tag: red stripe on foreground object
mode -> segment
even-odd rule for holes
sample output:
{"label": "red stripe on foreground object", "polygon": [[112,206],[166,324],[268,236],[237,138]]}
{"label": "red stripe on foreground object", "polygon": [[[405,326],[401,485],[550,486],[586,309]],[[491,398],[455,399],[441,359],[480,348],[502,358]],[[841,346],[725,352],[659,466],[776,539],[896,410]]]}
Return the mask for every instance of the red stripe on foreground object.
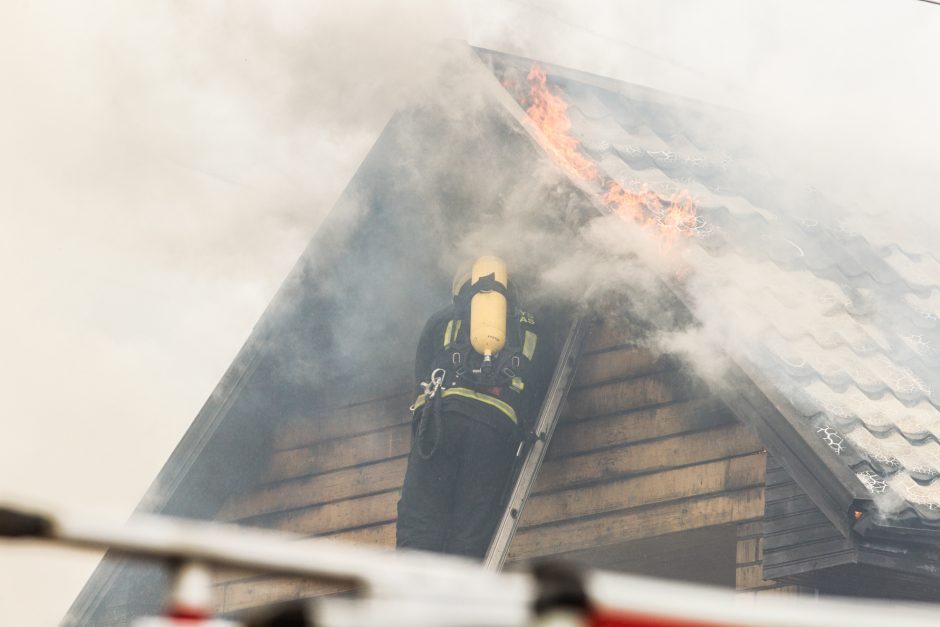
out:
{"label": "red stripe on foreground object", "polygon": [[166,618],[173,621],[186,622],[208,621],[211,617],[205,610],[194,608],[178,607],[172,609],[166,614]]}
{"label": "red stripe on foreground object", "polygon": [[595,611],[590,615],[588,625],[592,627],[723,627],[716,623],[657,616],[647,614],[619,611],[615,612],[609,611]]}

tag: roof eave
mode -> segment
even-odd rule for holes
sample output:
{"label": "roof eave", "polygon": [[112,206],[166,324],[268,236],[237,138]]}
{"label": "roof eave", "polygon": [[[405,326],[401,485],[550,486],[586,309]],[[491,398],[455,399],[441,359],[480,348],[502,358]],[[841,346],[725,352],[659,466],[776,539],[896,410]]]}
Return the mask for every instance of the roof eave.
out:
{"label": "roof eave", "polygon": [[874,502],[869,501],[863,501],[852,506],[859,514],[860,518],[852,527],[853,531],[861,537],[866,539],[905,543],[925,544],[935,547],[940,547],[940,528],[926,526],[918,521],[912,519],[910,525],[900,521],[893,522],[876,515]]}

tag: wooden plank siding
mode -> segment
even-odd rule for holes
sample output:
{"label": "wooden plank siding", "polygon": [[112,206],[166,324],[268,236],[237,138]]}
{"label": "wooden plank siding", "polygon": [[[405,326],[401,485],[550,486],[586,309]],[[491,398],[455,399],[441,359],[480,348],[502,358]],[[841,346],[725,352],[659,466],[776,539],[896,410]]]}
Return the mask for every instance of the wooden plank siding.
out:
{"label": "wooden plank siding", "polygon": [[[765,553],[768,541],[767,536],[768,530],[773,530],[778,523],[780,503],[792,498],[795,484],[785,471],[769,454],[766,459],[765,494],[765,510],[762,519],[739,524],[737,538],[736,571],[736,587],[738,591],[760,594],[793,594],[813,592],[809,589],[798,585],[765,578]],[[821,513],[817,511],[817,515],[824,519]]]}
{"label": "wooden plank siding", "polygon": [[765,580],[763,570],[764,549],[763,524],[762,520],[758,520],[738,525],[736,561],[736,590],[743,592],[760,593],[777,592],[797,592],[797,586],[791,586],[772,580]]}
{"label": "wooden plank siding", "polygon": [[408,422],[410,418],[407,408],[414,399],[407,392],[387,397],[375,399],[342,407],[325,409],[301,422],[291,422],[282,426],[274,433],[274,450],[290,450],[333,439],[348,437],[352,434],[363,434]]}
{"label": "wooden plank siding", "polygon": [[566,554],[564,559],[575,564],[581,564],[600,569],[672,580],[733,588],[735,584],[735,545],[736,523],[731,523],[651,536],[644,539],[634,540],[614,546],[604,546]]}
{"label": "wooden plank siding", "polygon": [[351,584],[287,577],[250,577],[245,579],[227,583],[223,586],[219,586],[221,597],[218,602],[217,609],[220,613],[227,614],[293,599],[309,598],[348,591],[352,589]]}
{"label": "wooden plank siding", "polygon": [[[685,373],[676,360],[630,343],[623,332],[601,324],[590,338],[545,461],[524,512],[510,552],[510,561],[586,550],[760,518],[764,508],[765,453],[759,440],[698,382]],[[393,548],[397,501],[406,465],[411,430],[407,394],[361,402],[313,416],[310,420],[285,426],[275,435],[271,463],[262,483],[246,494],[233,496],[218,514],[223,520],[293,532],[305,537],[323,536],[353,539],[389,549]],[[217,575],[223,611],[230,612],[277,600],[334,592],[333,587],[231,571]]]}
{"label": "wooden plank siding", "polygon": [[766,496],[767,500],[765,519],[763,530],[764,548],[763,568],[768,577],[795,580],[791,578],[804,572],[856,562],[856,549],[851,539],[844,537],[777,461],[771,458],[768,463]]}

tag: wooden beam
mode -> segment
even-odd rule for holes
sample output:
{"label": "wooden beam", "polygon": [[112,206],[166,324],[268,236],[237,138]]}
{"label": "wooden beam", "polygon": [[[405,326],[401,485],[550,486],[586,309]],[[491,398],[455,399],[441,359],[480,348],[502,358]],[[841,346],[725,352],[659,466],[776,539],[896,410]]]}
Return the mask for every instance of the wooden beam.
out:
{"label": "wooden beam", "polygon": [[[232,499],[219,514],[221,520],[235,520],[361,496],[382,491],[399,488],[403,479],[407,449],[404,439],[407,434],[405,425],[398,431],[386,431],[334,443],[340,447],[349,445],[356,459],[380,459],[388,453],[398,453],[397,457],[308,477],[260,487],[248,494]],[[666,434],[676,429],[693,429],[728,418],[710,402],[695,402],[681,406],[673,406],[631,415],[621,415],[579,427],[574,425],[561,427],[550,457],[559,455],[555,451],[573,453],[631,438],[657,437],[657,433]],[[728,430],[719,430],[714,434],[715,442],[705,447],[702,436],[693,438],[687,443],[676,442],[672,452],[666,447],[660,448],[651,443],[649,447],[629,450],[630,458],[607,464],[604,457],[621,455],[627,451],[600,453],[598,457],[570,463],[566,468],[574,471],[570,476],[576,481],[599,478],[595,472],[585,479],[584,475],[592,463],[602,464],[611,472],[622,474],[655,470],[651,457],[661,454],[673,456],[668,465],[659,467],[706,461],[693,455],[708,449],[723,456],[752,452],[761,448],[743,429],[733,430],[737,435],[728,440]],[[325,447],[318,449],[327,467],[331,465],[334,452]],[[552,462],[547,462],[542,474],[550,476],[557,473]],[[549,487],[553,482],[540,479],[539,486]],[[319,462],[309,461],[311,467]]]}
{"label": "wooden beam", "polygon": [[[740,539],[752,538],[761,536],[763,532],[763,523],[762,519],[757,519],[757,520],[739,523],[736,525],[737,531],[737,537]],[[766,506],[766,484],[765,486],[765,508]]]}
{"label": "wooden beam", "polygon": [[779,483],[771,487],[771,494],[769,495],[768,502],[774,502],[787,500],[807,495],[795,482],[790,482],[788,483]]}
{"label": "wooden beam", "polygon": [[302,421],[292,421],[277,428],[274,437],[274,450],[283,450],[292,449],[331,439],[355,435],[410,422],[411,416],[407,409],[413,400],[408,393],[388,397],[322,411]]}
{"label": "wooden beam", "polygon": [[807,545],[800,545],[786,551],[771,551],[769,546],[765,546],[764,567],[766,576],[776,579],[786,580],[792,575],[796,575],[810,571],[848,563],[855,563],[857,559],[857,552],[852,541],[839,536],[828,540]]}
{"label": "wooden beam", "polygon": [[411,431],[411,424],[401,424],[395,426],[361,435],[325,441],[307,447],[277,452],[273,455],[270,467],[265,477],[265,481],[278,481],[297,477],[308,476],[409,454],[410,449]]}
{"label": "wooden beam", "polygon": [[[821,513],[820,509],[809,496],[804,494],[782,499],[774,498],[774,500],[767,502],[766,512],[766,516],[768,520],[779,518],[785,518],[808,512]],[[774,497],[773,492],[770,497]]]}
{"label": "wooden beam", "polygon": [[746,566],[741,566],[736,568],[736,589],[753,591],[778,587],[780,584],[772,580],[765,580],[763,577],[763,568],[759,563]]}
{"label": "wooden beam", "polygon": [[375,547],[394,548],[395,542],[396,527],[394,522],[390,522],[377,525],[335,533],[323,534],[323,537],[328,537],[340,541],[366,545]]}
{"label": "wooden beam", "polygon": [[[316,537],[324,537],[336,540],[391,550],[395,547],[395,524],[386,523],[364,528],[345,531],[337,533],[327,533]],[[257,579],[263,576],[253,570],[226,568],[215,571],[213,578],[216,585],[249,579]],[[296,545],[301,548],[309,538],[297,539]]]}
{"label": "wooden beam", "polygon": [[793,547],[818,543],[824,540],[835,539],[843,539],[841,535],[823,516],[820,516],[820,522],[816,526],[810,527],[803,527],[797,530],[792,530],[788,533],[781,533],[775,534],[767,539],[774,541],[774,546],[768,545],[768,549],[773,550],[775,554],[784,547]]}
{"label": "wooden beam", "polygon": [[[763,532],[770,542],[777,534],[791,530],[796,530],[814,527],[829,520],[817,509],[805,512],[775,517],[768,517],[764,522]],[[765,504],[765,512],[766,510],[769,504]]]}
{"label": "wooden beam", "polygon": [[222,599],[219,609],[221,613],[229,613],[295,599],[308,598],[352,590],[352,584],[308,579],[279,577],[275,578],[263,577],[229,583],[222,587],[220,595]]}
{"label": "wooden beam", "polygon": [[558,427],[547,454],[548,459],[559,458],[619,444],[635,443],[682,433],[702,430],[738,421],[717,399],[696,399],[653,408],[647,408],[585,421],[563,421]]}
{"label": "wooden beam", "polygon": [[752,538],[744,540],[738,540],[736,550],[736,563],[740,566],[760,562],[763,556],[762,538]]}
{"label": "wooden beam", "polygon": [[672,370],[676,370],[678,366],[675,360],[661,354],[657,354],[645,348],[631,348],[584,355],[579,363],[573,386],[578,387]]}
{"label": "wooden beam", "polygon": [[811,593],[815,592],[813,590],[796,585],[787,585],[778,583],[776,587],[767,588],[755,590],[752,592],[756,595],[764,596],[769,595],[790,595]]}
{"label": "wooden beam", "polygon": [[706,391],[702,383],[691,379],[681,373],[672,372],[631,379],[584,388],[573,389],[569,394],[566,415],[575,420],[623,412],[644,407],[669,403],[704,396]]}
{"label": "wooden beam", "polygon": [[734,553],[735,539],[734,524],[713,526],[646,538],[593,550],[582,551],[566,554],[565,560],[595,568],[669,579],[733,587],[735,575]]}
{"label": "wooden beam", "polygon": [[[554,438],[549,457],[645,438],[657,437],[686,430],[701,429],[735,419],[732,414],[714,401],[696,401],[602,418],[583,425],[577,422],[559,425],[559,438]],[[277,452],[272,459],[272,465],[266,478],[269,482],[316,474],[404,455],[410,451],[410,424],[402,424],[394,427],[357,436],[326,441],[304,448]]]}
{"label": "wooden beam", "polygon": [[387,492],[313,506],[281,513],[281,512],[246,521],[250,524],[302,535],[318,535],[332,533],[392,521],[397,518],[397,504],[400,493],[399,489]]}
{"label": "wooden beam", "polygon": [[217,519],[228,521],[274,512],[306,507],[314,503],[326,503],[401,488],[408,459],[403,456],[380,462],[304,478],[291,480],[269,486],[262,486],[244,495],[239,495],[231,499],[220,512]]}
{"label": "wooden beam", "polygon": [[[321,534],[316,537],[324,537],[339,541],[369,546],[382,549],[393,550],[395,546],[395,523],[384,523],[362,528],[338,532]],[[224,568],[213,572],[213,579],[216,585],[247,579],[258,579],[261,575],[254,571],[244,569]],[[297,547],[302,547],[310,538],[303,538],[296,541]]]}
{"label": "wooden beam", "polygon": [[629,510],[609,515],[586,518],[565,523],[520,530],[515,539],[510,554],[510,560],[528,559],[541,556],[554,555],[595,547],[618,544],[632,540],[708,526],[724,524],[759,516],[763,506],[763,487],[757,486],[730,493],[725,492],[681,501],[676,501],[639,510]]}
{"label": "wooden beam", "polygon": [[542,493],[575,486],[581,484],[621,478],[634,474],[648,473],[740,455],[744,455],[760,451],[763,446],[745,425],[732,424],[710,430],[660,439],[546,462],[534,487],[534,494]]}
{"label": "wooden beam", "polygon": [[616,511],[729,490],[733,490],[761,484],[763,477],[763,455],[759,453],[743,457],[720,460],[612,482],[586,488],[576,488],[535,497],[527,504],[519,524],[525,528],[586,516]]}

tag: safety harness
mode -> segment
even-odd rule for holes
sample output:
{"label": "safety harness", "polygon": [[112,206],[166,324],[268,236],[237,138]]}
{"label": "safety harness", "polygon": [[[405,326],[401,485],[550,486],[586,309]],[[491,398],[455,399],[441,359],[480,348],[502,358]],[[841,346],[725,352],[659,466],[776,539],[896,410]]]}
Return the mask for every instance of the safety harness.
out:
{"label": "safety harness", "polygon": [[531,367],[538,339],[532,314],[517,309],[507,320],[507,344],[495,357],[489,368],[484,367],[483,356],[475,351],[471,345],[467,309],[461,308],[459,300],[455,318],[449,320],[445,328],[440,350],[433,361],[428,381],[420,383],[422,389],[410,409],[414,412],[414,434],[418,454],[424,459],[431,459],[441,437],[440,406],[443,398],[456,397],[470,399],[497,409],[522,431],[517,412]]}

